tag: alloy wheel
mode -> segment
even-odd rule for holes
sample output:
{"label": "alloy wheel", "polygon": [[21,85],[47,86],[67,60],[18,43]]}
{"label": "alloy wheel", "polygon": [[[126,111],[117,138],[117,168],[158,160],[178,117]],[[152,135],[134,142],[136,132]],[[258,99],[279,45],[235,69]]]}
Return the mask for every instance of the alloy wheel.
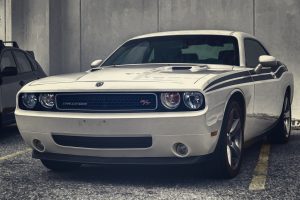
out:
{"label": "alloy wheel", "polygon": [[285,136],[287,138],[289,137],[291,129],[291,108],[288,97],[286,97],[284,102],[283,117],[284,126]]}
{"label": "alloy wheel", "polygon": [[226,146],[227,154],[227,160],[229,165],[232,169],[236,169],[238,166],[240,161],[242,149],[242,130],[241,117],[238,109],[234,107],[231,111],[229,115],[227,129],[227,142]]}

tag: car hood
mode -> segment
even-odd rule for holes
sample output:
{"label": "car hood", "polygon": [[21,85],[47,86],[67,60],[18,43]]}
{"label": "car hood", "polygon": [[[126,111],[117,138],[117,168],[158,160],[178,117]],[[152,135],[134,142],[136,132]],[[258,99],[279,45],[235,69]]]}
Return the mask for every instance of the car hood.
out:
{"label": "car hood", "polygon": [[103,89],[112,89],[113,87],[125,87],[126,84],[130,89],[147,87],[148,88],[150,84],[154,87],[158,87],[159,84],[162,87],[168,88],[168,84],[172,88],[177,85],[175,88],[186,87],[192,87],[197,83],[206,82],[213,77],[219,74],[228,72],[233,70],[233,66],[224,65],[182,66],[145,66],[131,65],[129,66],[122,66],[101,68],[95,71],[90,71],[78,73],[64,75],[52,76],[35,81],[30,84],[30,86],[36,86],[49,85],[49,87],[56,88],[56,85],[62,85],[67,86],[68,84],[74,87],[80,87],[80,85],[90,85],[94,88],[96,82],[104,82]]}

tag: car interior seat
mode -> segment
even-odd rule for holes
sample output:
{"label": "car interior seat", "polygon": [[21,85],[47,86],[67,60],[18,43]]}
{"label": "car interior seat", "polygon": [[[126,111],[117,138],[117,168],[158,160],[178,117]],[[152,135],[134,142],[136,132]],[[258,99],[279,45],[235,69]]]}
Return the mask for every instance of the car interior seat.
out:
{"label": "car interior seat", "polygon": [[198,55],[196,54],[182,54],[182,58],[183,62],[188,63],[198,63],[199,62],[198,57]]}
{"label": "car interior seat", "polygon": [[218,57],[218,61],[219,59],[220,64],[233,65],[236,63],[234,62],[235,60],[234,50],[226,50],[224,51],[220,51]]}

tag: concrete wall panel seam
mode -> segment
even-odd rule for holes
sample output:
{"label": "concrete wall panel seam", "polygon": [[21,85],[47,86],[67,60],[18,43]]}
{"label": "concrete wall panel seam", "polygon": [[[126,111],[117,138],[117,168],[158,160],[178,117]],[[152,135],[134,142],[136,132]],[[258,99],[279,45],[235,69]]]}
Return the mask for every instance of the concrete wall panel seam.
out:
{"label": "concrete wall panel seam", "polygon": [[83,1],[79,0],[79,20],[80,18],[79,23],[80,23],[79,26],[79,31],[80,29],[79,35],[80,39],[79,37],[79,47],[80,55],[79,59],[81,60],[79,60],[80,66],[80,71],[82,71],[82,56],[81,58],[82,52],[82,27],[81,29],[82,25],[82,2]]}
{"label": "concrete wall panel seam", "polygon": [[253,0],[253,35],[255,36],[256,35],[255,30],[256,19],[255,14],[255,0]]}

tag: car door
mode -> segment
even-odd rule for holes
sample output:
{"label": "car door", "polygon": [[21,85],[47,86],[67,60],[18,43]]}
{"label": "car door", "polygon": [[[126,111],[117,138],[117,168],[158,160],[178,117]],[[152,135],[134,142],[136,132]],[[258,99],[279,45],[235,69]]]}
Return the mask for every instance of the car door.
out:
{"label": "car door", "polygon": [[[2,121],[4,124],[13,122],[14,120],[14,112],[16,103],[16,94],[21,87],[20,87],[18,79],[18,75],[14,75],[16,76],[1,76],[1,81],[0,88],[1,86],[0,104],[1,102]],[[15,61],[11,50],[4,50],[0,58],[0,63],[1,73],[5,67],[14,67],[18,68]]]}
{"label": "car door", "polygon": [[[278,78],[274,74],[275,69],[263,67],[259,73],[255,73],[252,70],[252,76],[254,83],[254,115],[253,115],[255,127],[256,132],[255,133],[256,136],[261,134],[264,132],[274,124],[278,118],[281,112],[282,106],[281,92],[280,87],[280,82]],[[254,39],[250,38],[246,38],[244,42],[245,49],[246,67],[254,69],[259,63],[259,57],[262,55],[269,55],[268,51],[264,47],[261,43]]]}

